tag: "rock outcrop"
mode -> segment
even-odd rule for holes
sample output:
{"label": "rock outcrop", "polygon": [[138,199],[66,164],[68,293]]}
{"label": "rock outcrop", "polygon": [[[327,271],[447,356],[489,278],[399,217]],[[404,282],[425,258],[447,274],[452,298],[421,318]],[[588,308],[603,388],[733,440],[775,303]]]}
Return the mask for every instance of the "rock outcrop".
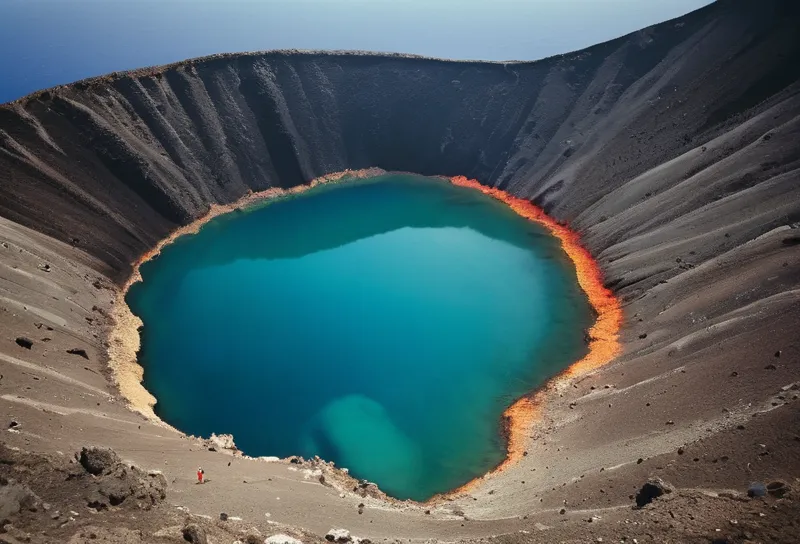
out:
{"label": "rock outcrop", "polygon": [[95,447],[83,447],[79,454],[78,458],[80,465],[90,474],[98,476],[104,473],[109,473],[120,465],[121,461],[116,452],[109,448]]}
{"label": "rock outcrop", "polygon": [[140,508],[149,508],[157,504],[166,498],[167,483],[164,477],[160,472],[154,471],[146,472],[135,466],[123,463],[115,451],[108,448],[90,447],[84,447],[77,457],[80,464],[87,473],[94,477],[86,493],[86,505],[90,508],[96,510],[104,510],[114,506],[119,506],[128,499],[134,500]]}
{"label": "rock outcrop", "polygon": [[637,493],[635,498],[636,506],[640,508],[650,504],[653,500],[667,494],[674,492],[674,487],[660,478],[655,477],[648,480]]}
{"label": "rock outcrop", "polygon": [[28,509],[35,509],[40,502],[39,498],[31,491],[29,487],[16,481],[0,477],[0,521],[8,519],[12,516],[18,514],[22,511]]}

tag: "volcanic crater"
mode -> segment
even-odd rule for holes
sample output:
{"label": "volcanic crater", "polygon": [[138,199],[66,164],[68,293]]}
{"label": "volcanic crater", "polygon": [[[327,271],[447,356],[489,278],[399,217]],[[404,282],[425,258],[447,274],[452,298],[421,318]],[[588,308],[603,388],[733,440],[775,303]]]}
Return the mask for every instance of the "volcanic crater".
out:
{"label": "volcanic crater", "polygon": [[[800,301],[800,43],[797,32],[800,10],[795,2],[721,0],[693,13],[578,52],[532,62],[467,62],[355,52],[278,51],[216,56],[90,79],[33,94],[0,107],[0,399],[7,420],[0,467],[4,493],[20,493],[9,534],[21,531],[33,542],[94,536],[108,542],[186,541],[203,531],[214,541],[257,530],[262,537],[279,531],[312,542],[339,526],[364,539],[570,541],[625,536],[679,542],[717,538],[791,541],[799,517],[794,491],[800,471],[798,412]],[[172,236],[259,193],[291,191],[325,175],[371,168],[448,177],[503,196],[518,207],[536,206],[578,239],[602,274],[598,279],[619,304],[612,355],[566,372],[523,403],[536,414],[519,441],[509,445],[516,461],[456,493],[424,505],[390,500],[370,483],[357,481],[321,460],[247,458],[225,440],[188,437],[153,417],[135,358],[138,344],[137,323],[121,300],[137,264]],[[70,456],[88,445],[112,448],[98,471],[84,474]],[[659,477],[649,488],[669,491],[637,511],[633,497],[646,480]],[[22,506],[38,499],[78,513],[71,520]],[[744,494],[752,482],[771,482],[763,498],[747,502]],[[194,470],[204,467],[209,483],[195,486]],[[128,471],[130,463],[159,472]],[[770,519],[748,521],[761,511]]]}

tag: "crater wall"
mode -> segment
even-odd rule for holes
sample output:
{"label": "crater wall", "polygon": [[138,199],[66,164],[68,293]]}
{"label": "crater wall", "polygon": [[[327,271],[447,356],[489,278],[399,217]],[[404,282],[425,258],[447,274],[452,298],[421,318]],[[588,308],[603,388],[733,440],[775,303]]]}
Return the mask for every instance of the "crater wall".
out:
{"label": "crater wall", "polygon": [[[203,215],[212,204],[233,202],[252,191],[297,185],[331,172],[372,167],[434,175],[464,175],[531,200],[577,230],[602,267],[607,283],[624,302],[623,354],[609,366],[574,380],[552,395],[526,460],[477,489],[459,508],[485,522],[466,529],[423,516],[412,526],[403,521],[407,512],[387,512],[380,528],[384,535],[488,534],[513,527],[507,516],[560,504],[564,493],[583,493],[589,504],[605,505],[626,502],[631,480],[641,476],[637,459],[664,459],[682,446],[705,440],[784,406],[774,395],[800,377],[800,311],[800,40],[797,35],[800,10],[795,2],[722,0],[688,15],[585,50],[534,62],[484,63],[362,53],[285,51],[217,56],[87,80],[40,92],[0,107],[0,271],[2,410],[26,423],[8,442],[36,451],[66,450],[90,440],[109,445],[141,463],[164,463],[174,475],[223,462],[174,432],[148,423],[129,411],[103,374],[111,304],[136,259],[174,229]],[[326,488],[317,492],[290,482],[277,484],[285,501],[272,509],[287,521],[319,529],[339,516],[366,524]],[[735,486],[752,476],[731,469],[709,470],[690,462],[673,477],[678,485]],[[578,491],[595,480],[579,477],[614,465],[615,492]],[[332,508],[311,512],[288,506],[319,498]],[[775,474],[796,472],[797,456],[769,466]],[[202,509],[209,499],[186,496],[191,506]],[[30,351],[14,342],[17,336],[35,341]],[[237,477],[256,470],[242,460]],[[85,349],[89,359],[66,353],[67,349]],[[234,487],[218,492],[235,502]],[[263,517],[242,503],[241,512]]]}

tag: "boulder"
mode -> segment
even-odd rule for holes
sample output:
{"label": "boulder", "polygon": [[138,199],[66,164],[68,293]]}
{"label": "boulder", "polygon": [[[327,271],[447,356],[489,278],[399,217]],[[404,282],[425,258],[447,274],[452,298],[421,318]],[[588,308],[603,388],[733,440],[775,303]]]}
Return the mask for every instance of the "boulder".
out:
{"label": "boulder", "polygon": [[79,457],[79,461],[82,467],[89,473],[98,476],[104,473],[110,472],[119,465],[121,461],[118,455],[112,449],[106,448],[92,447],[88,448],[84,447],[81,451]]}
{"label": "boulder", "polygon": [[748,497],[754,498],[757,497],[762,497],[766,495],[767,491],[765,484],[758,482],[752,482],[748,488],[747,493]]}
{"label": "boulder", "polygon": [[330,542],[341,543],[347,543],[353,541],[349,531],[344,529],[338,528],[331,528],[326,534],[324,538]]}
{"label": "boulder", "polygon": [[208,438],[209,447],[213,447],[217,449],[225,449],[229,450],[238,451],[238,450],[235,444],[233,435],[229,434],[221,434],[219,435],[212,433],[209,439]]}
{"label": "boulder", "polygon": [[32,349],[33,341],[25,337],[17,337],[15,341],[19,346],[29,350]]}
{"label": "boulder", "polygon": [[89,472],[96,475],[85,497],[87,506],[95,510],[105,510],[112,506],[119,506],[132,497],[140,508],[148,509],[166,498],[167,483],[165,477],[158,471],[145,472],[137,467],[124,465],[113,450],[104,450],[97,448],[90,450],[84,449],[81,453],[81,465]]}
{"label": "boulder", "polygon": [[671,493],[674,491],[674,487],[658,477],[654,477],[649,479],[642,487],[636,495],[635,499],[636,503],[636,506],[640,508],[650,503],[655,499],[663,495]]}
{"label": "boulder", "polygon": [[204,529],[198,525],[193,523],[189,523],[182,529],[182,533],[184,540],[192,544],[208,544],[207,536]]}

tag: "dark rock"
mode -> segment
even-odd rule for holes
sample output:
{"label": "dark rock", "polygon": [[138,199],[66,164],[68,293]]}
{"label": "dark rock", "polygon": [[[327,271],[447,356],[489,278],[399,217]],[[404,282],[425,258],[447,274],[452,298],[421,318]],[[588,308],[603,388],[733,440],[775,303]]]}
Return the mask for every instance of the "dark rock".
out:
{"label": "dark rock", "polygon": [[788,493],[790,489],[788,485],[782,481],[778,480],[769,483],[766,487],[767,493],[777,498],[781,498]]}
{"label": "dark rock", "polygon": [[33,341],[25,337],[17,337],[15,341],[17,345],[18,345],[23,348],[28,349],[32,349]]}
{"label": "dark rock", "polygon": [[192,523],[187,525],[182,529],[182,533],[184,540],[193,544],[208,544],[207,536],[204,529],[196,524]]}
{"label": "dark rock", "polygon": [[78,457],[79,462],[86,472],[95,476],[85,496],[86,505],[95,510],[105,510],[111,507],[120,505],[129,499],[135,499],[140,508],[149,508],[166,498],[167,481],[160,472],[147,473],[134,466],[127,466],[122,463],[118,455],[111,449],[94,448],[83,448]]}
{"label": "dark rock", "polygon": [[772,364],[769,364],[764,367],[765,370],[775,370],[777,369],[776,365]]}
{"label": "dark rock", "polygon": [[674,487],[660,478],[656,477],[654,478],[650,478],[642,487],[635,496],[636,506],[641,508],[650,503],[655,499],[662,496],[662,495],[671,493],[674,491]]}
{"label": "dark rock", "polygon": [[561,510],[560,508],[559,514],[564,515],[566,514],[566,510],[567,509],[563,508]]}
{"label": "dark rock", "polygon": [[9,429],[13,429],[19,427],[20,425],[20,423],[19,422],[15,420],[11,420],[9,423],[8,427]]}
{"label": "dark rock", "polygon": [[84,447],[81,451],[79,457],[79,463],[87,472],[96,476],[106,472],[112,471],[121,461],[119,457],[114,450],[107,448],[92,447],[88,448]]}
{"label": "dark rock", "polygon": [[774,353],[774,355],[777,359],[778,358],[780,357],[782,352],[780,351],[782,350],[779,350]]}
{"label": "dark rock", "polygon": [[77,355],[82,357],[88,360],[89,358],[88,354],[87,353],[84,349],[75,348],[73,349],[68,349],[67,352],[69,354]]}
{"label": "dark rock", "polygon": [[747,496],[753,498],[758,497],[762,497],[766,495],[767,491],[765,484],[759,482],[755,482],[750,484],[747,491]]}
{"label": "dark rock", "polygon": [[103,511],[108,509],[108,504],[103,500],[87,499],[87,504],[86,502],[87,507],[94,510],[98,512]]}
{"label": "dark rock", "polygon": [[647,333],[643,333],[639,335],[639,339],[643,339],[647,338]]}
{"label": "dark rock", "polygon": [[224,513],[220,513],[219,517],[221,521],[227,521],[228,519],[228,514],[223,512]]}

